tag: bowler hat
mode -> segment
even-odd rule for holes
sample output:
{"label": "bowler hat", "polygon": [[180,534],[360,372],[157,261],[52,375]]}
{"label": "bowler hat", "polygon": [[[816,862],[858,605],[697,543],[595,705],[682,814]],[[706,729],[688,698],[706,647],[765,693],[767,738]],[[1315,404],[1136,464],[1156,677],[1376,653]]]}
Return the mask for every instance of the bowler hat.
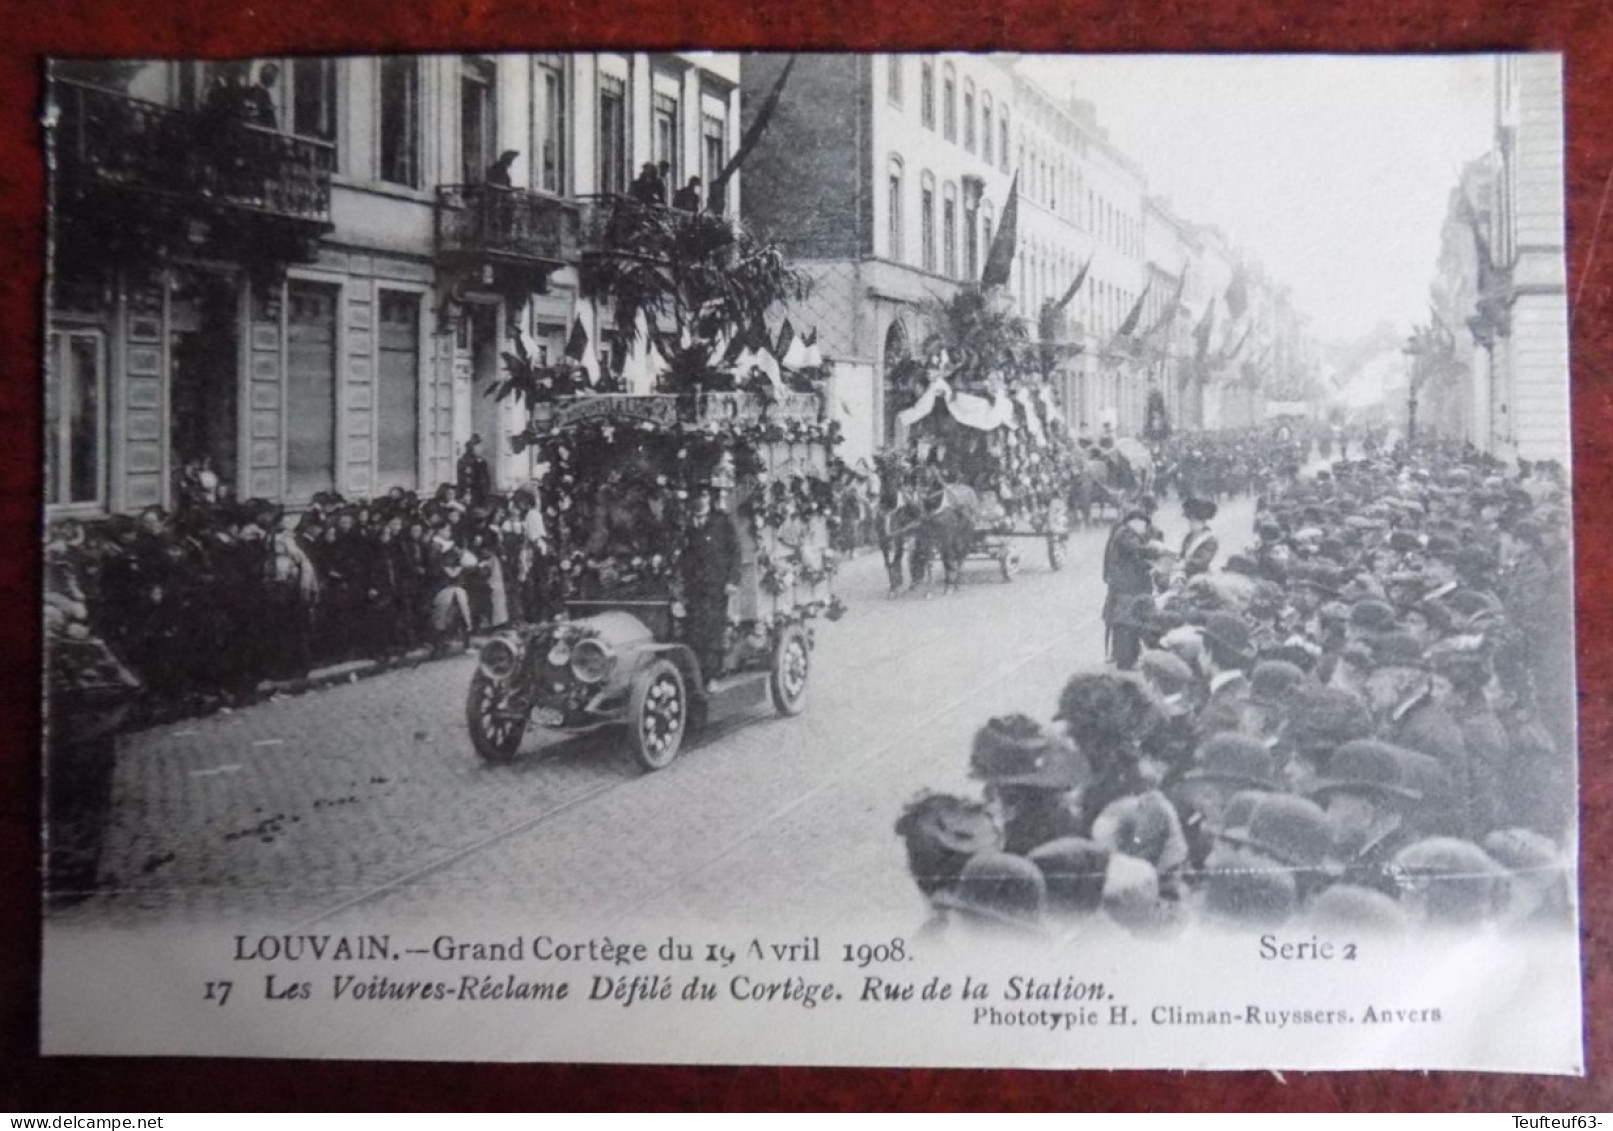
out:
{"label": "bowler hat", "polygon": [[1206,638],[1221,645],[1242,658],[1252,658],[1254,654],[1249,628],[1239,616],[1224,612],[1214,612],[1208,617],[1202,631]]}
{"label": "bowler hat", "polygon": [[1389,543],[1391,549],[1403,553],[1415,552],[1422,549],[1422,543],[1415,534],[1407,530],[1397,529],[1390,534]]}
{"label": "bowler hat", "polygon": [[1381,798],[1395,798],[1411,801],[1421,800],[1423,793],[1408,781],[1407,764],[1399,747],[1377,739],[1363,738],[1342,743],[1334,752],[1329,762],[1327,776],[1315,782],[1308,792],[1312,797],[1324,797],[1334,792],[1343,791],[1362,793]]}
{"label": "bowler hat", "polygon": [[1307,926],[1317,930],[1333,929],[1345,932],[1355,930],[1380,933],[1403,931],[1407,925],[1407,917],[1393,898],[1375,889],[1344,883],[1333,885],[1312,900],[1305,916]]}
{"label": "bowler hat", "polygon": [[1023,857],[996,851],[976,853],[965,865],[954,888],[938,892],[933,899],[936,905],[1003,925],[1025,930],[1037,930],[1046,902],[1046,884],[1038,867]]}
{"label": "bowler hat", "polygon": [[1214,835],[1231,843],[1247,847],[1295,868],[1327,868],[1331,866],[1332,831],[1326,815],[1318,805],[1303,798],[1274,792],[1257,794],[1249,806],[1245,821],[1235,825],[1229,821]]}
{"label": "bowler hat", "polygon": [[1350,609],[1349,622],[1351,626],[1368,632],[1387,633],[1394,631],[1397,623],[1397,617],[1393,606],[1384,601],[1373,599],[1357,600]]}
{"label": "bowler hat", "polygon": [[1396,854],[1391,866],[1400,877],[1405,890],[1421,896],[1418,901],[1428,922],[1435,925],[1458,926],[1480,922],[1500,911],[1509,890],[1507,871],[1475,843],[1452,837],[1432,837],[1409,845]]}
{"label": "bowler hat", "polygon": [[1183,514],[1188,520],[1207,522],[1215,518],[1218,512],[1218,505],[1213,501],[1197,497],[1190,497],[1182,503]]}
{"label": "bowler hat", "polygon": [[1046,890],[1047,909],[1052,912],[1079,913],[1096,911],[1101,903],[1111,853],[1089,839],[1066,837],[1047,842],[1031,851],[1028,858],[1042,874]]}
{"label": "bowler hat", "polygon": [[1235,731],[1225,731],[1212,735],[1199,746],[1194,756],[1196,764],[1182,775],[1182,781],[1206,781],[1224,783],[1252,790],[1277,791],[1284,789],[1284,783],[1279,779],[1272,751],[1256,739]]}
{"label": "bowler hat", "polygon": [[1263,659],[1251,670],[1249,700],[1261,705],[1286,706],[1296,690],[1309,682],[1305,671],[1295,664],[1277,659]]}
{"label": "bowler hat", "polygon": [[1166,694],[1183,689],[1194,681],[1194,673],[1186,662],[1173,652],[1157,649],[1150,649],[1142,653],[1139,659],[1139,670]]}

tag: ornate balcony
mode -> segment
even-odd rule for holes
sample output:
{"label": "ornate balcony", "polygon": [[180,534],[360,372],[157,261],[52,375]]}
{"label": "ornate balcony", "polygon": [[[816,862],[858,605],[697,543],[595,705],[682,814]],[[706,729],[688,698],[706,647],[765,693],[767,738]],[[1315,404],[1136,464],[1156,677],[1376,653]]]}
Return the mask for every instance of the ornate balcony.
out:
{"label": "ornate balcony", "polygon": [[549,273],[578,260],[580,211],[574,202],[505,186],[474,184],[440,186],[437,191],[436,238],[438,259],[450,268],[484,276],[483,280],[503,290],[546,291]]}
{"label": "ornate balcony", "polygon": [[331,176],[335,151],[329,143],[140,100],[113,90],[57,79],[50,84],[59,235],[69,243],[85,240],[91,249],[147,251],[178,246],[262,265],[309,259],[318,238],[330,231]]}

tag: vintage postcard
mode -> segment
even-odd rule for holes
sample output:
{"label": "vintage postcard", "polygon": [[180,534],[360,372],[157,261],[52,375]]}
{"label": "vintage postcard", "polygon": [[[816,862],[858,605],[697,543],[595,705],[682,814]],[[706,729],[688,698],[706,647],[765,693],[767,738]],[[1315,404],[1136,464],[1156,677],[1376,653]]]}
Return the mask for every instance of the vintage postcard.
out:
{"label": "vintage postcard", "polygon": [[43,418],[46,856],[41,1042],[46,1053],[866,1065],[1582,1071],[1561,58],[1542,54],[1376,57],[729,53],[683,52],[51,61],[43,98],[50,195]]}

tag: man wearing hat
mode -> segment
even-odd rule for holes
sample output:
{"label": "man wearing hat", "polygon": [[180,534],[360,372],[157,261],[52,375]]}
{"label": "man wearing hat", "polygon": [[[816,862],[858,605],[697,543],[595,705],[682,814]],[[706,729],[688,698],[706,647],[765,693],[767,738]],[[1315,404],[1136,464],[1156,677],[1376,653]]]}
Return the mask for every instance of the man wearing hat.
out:
{"label": "man wearing hat", "polygon": [[1194,764],[1168,792],[1180,816],[1192,866],[1202,868],[1213,845],[1212,830],[1224,824],[1228,804],[1236,794],[1247,791],[1284,792],[1286,787],[1277,772],[1275,758],[1269,748],[1249,736],[1230,731],[1209,736],[1196,751]]}
{"label": "man wearing hat", "polygon": [[1104,558],[1104,580],[1109,587],[1103,614],[1108,632],[1109,655],[1120,669],[1129,670],[1135,667],[1141,648],[1139,633],[1127,613],[1133,599],[1153,594],[1152,565],[1163,549],[1156,539],[1149,512],[1140,506],[1127,511],[1111,535]]}
{"label": "man wearing hat", "polygon": [[1308,794],[1325,808],[1332,829],[1335,848],[1344,865],[1344,880],[1398,898],[1400,886],[1390,866],[1396,854],[1417,836],[1407,825],[1407,815],[1422,801],[1422,793],[1406,780],[1405,762],[1394,745],[1375,739],[1361,739],[1341,744],[1330,758],[1326,776],[1312,783]]}
{"label": "man wearing hat", "polygon": [[1255,658],[1248,627],[1238,615],[1227,612],[1214,612],[1208,617],[1202,631],[1205,647],[1202,664],[1207,674],[1206,700],[1197,718],[1199,734],[1207,736],[1220,731],[1242,729],[1250,687],[1247,671]]}
{"label": "man wearing hat", "polygon": [[468,508],[484,502],[491,493],[491,475],[488,463],[481,453],[482,441],[480,435],[471,435],[457,464],[457,481],[460,497]]}
{"label": "man wearing hat", "polygon": [[1174,652],[1153,648],[1142,653],[1139,662],[1140,675],[1157,695],[1165,716],[1164,722],[1142,741],[1144,760],[1144,777],[1157,783],[1171,782],[1192,764],[1194,750],[1198,742],[1195,717],[1199,705],[1196,699],[1196,680],[1192,668]]}
{"label": "man wearing hat", "polygon": [[1509,872],[1471,841],[1448,837],[1433,837],[1413,843],[1397,853],[1391,862],[1403,890],[1401,901],[1414,923],[1437,927],[1473,927],[1503,915],[1511,892]]}
{"label": "man wearing hat", "polygon": [[968,933],[978,931],[985,934],[1037,934],[1043,930],[1043,914],[1047,900],[1046,883],[1038,867],[1022,856],[998,851],[983,851],[972,856],[964,866],[954,887],[937,892],[932,899],[933,906],[948,913],[948,927],[956,926]]}
{"label": "man wearing hat", "polygon": [[1206,861],[1203,884],[1206,911],[1241,926],[1272,926],[1281,924],[1298,911],[1312,893],[1324,887],[1336,870],[1332,861],[1330,829],[1326,815],[1312,802],[1283,793],[1239,793],[1228,806],[1224,825],[1214,831],[1215,843]]}
{"label": "man wearing hat", "polygon": [[701,665],[702,676],[710,684],[722,675],[726,662],[728,606],[741,581],[742,559],[738,538],[729,519],[712,505],[717,488],[705,488],[695,494],[685,543],[679,561],[686,618],[686,636]]}

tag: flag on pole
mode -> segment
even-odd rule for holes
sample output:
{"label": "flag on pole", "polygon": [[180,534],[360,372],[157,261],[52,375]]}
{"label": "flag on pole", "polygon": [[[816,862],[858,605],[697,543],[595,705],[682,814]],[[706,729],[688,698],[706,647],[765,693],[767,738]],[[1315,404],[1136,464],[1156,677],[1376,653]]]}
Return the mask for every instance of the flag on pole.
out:
{"label": "flag on pole", "polygon": [[588,352],[589,336],[579,316],[574,321],[563,354],[569,359],[575,361],[581,361],[586,357]]}
{"label": "flag on pole", "polygon": [[1151,280],[1140,295],[1116,332],[1116,339],[1129,339],[1135,336],[1137,328],[1140,322],[1142,313],[1151,285]]}
{"label": "flag on pole", "polygon": [[1078,292],[1086,279],[1094,257],[1089,255],[1088,260],[1082,265],[1070,286],[1057,301],[1053,308],[1054,313],[1061,311],[1071,302]]}
{"label": "flag on pole", "polygon": [[980,281],[982,289],[1007,286],[1010,279],[1012,263],[1017,244],[1018,176],[1017,171],[1013,178],[997,230],[994,234]]}
{"label": "flag on pole", "polygon": [[776,357],[782,362],[787,356],[796,338],[796,333],[790,320],[786,317],[779,333],[778,338],[773,350]]}
{"label": "flag on pole", "polygon": [[791,54],[749,128],[745,132],[737,148],[707,189],[707,211],[720,215],[725,211],[726,191],[729,182],[763,136],[778,105],[797,56]]}
{"label": "flag on pole", "polygon": [[1144,337],[1151,337],[1173,324],[1181,310],[1181,298],[1184,290],[1187,270],[1185,263],[1183,269],[1178,278],[1176,287],[1170,300],[1163,308],[1158,319],[1145,333]]}
{"label": "flag on pole", "polygon": [[1203,359],[1207,354],[1215,320],[1215,299],[1213,295],[1208,302],[1203,315],[1193,331],[1196,357]]}

